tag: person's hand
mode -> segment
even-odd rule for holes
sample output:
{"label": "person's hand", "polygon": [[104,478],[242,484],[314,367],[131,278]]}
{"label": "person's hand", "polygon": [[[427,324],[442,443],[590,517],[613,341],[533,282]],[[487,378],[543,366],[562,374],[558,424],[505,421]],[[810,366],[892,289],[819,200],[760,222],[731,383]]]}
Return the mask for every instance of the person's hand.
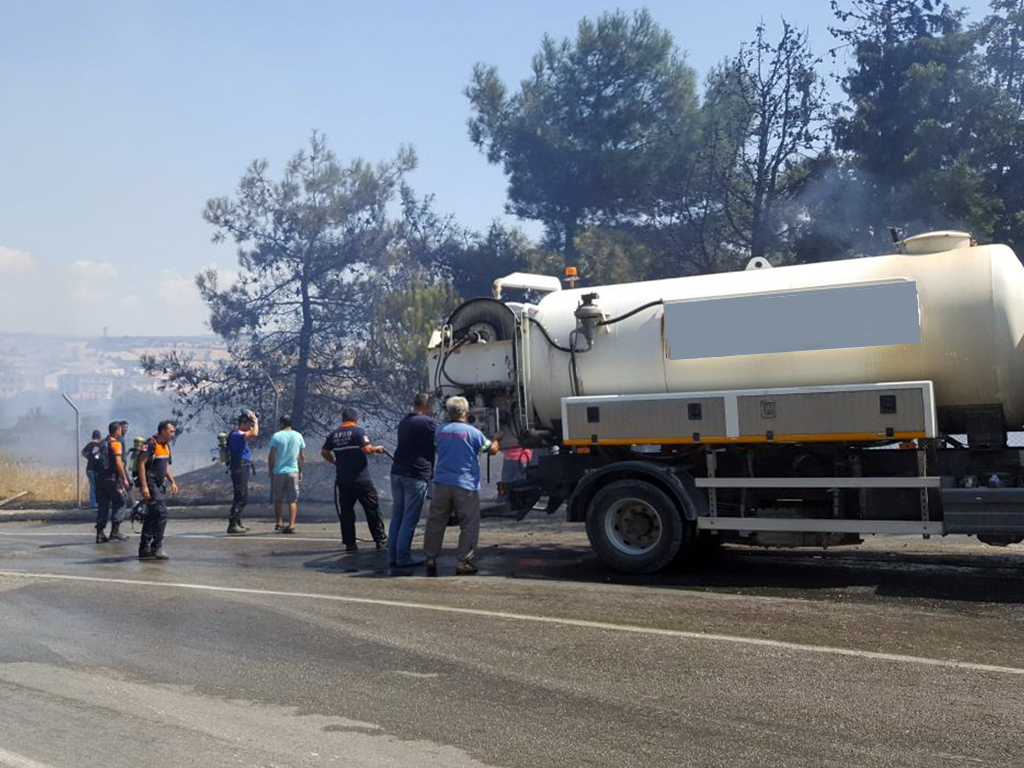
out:
{"label": "person's hand", "polygon": [[146,501],[148,501],[152,498],[148,487],[142,487],[141,492],[142,498]]}
{"label": "person's hand", "polygon": [[374,450],[375,453],[380,454],[384,454],[385,450],[384,446],[376,446]]}
{"label": "person's hand", "polygon": [[172,494],[174,494],[178,493],[179,489],[179,488],[176,482],[172,480],[170,486],[170,490]]}
{"label": "person's hand", "polygon": [[504,433],[503,431],[499,431],[493,436],[492,440],[496,442],[501,442],[501,441],[504,437]]}

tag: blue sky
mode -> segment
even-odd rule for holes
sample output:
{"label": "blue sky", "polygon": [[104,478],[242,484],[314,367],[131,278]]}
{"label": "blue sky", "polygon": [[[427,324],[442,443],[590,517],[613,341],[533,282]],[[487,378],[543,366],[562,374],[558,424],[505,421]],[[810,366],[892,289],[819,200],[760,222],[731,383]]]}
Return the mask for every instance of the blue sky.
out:
{"label": "blue sky", "polygon": [[[474,62],[493,63],[510,84],[526,76],[542,35],[573,36],[579,18],[633,5],[579,1],[495,3],[475,2],[219,2],[122,0],[66,2],[0,0],[0,330],[97,333],[106,325],[112,333],[204,333],[205,316],[191,281],[195,272],[212,263],[231,273],[233,248],[209,244],[211,229],[199,216],[206,198],[231,192],[248,161],[265,156],[278,171],[316,127],[325,132],[340,158],[386,159],[404,142],[415,145],[421,164],[409,180],[421,192],[435,193],[438,208],[479,229],[503,213],[505,179],[469,142],[464,125],[470,112],[462,92]],[[736,0],[717,2],[647,2],[655,20],[670,31],[700,76],[747,38],[762,15],[770,25],[782,16],[808,30],[817,52],[831,46],[829,0],[760,2]],[[985,12],[987,1],[965,2],[975,19]],[[117,300],[117,313],[98,309]]]}

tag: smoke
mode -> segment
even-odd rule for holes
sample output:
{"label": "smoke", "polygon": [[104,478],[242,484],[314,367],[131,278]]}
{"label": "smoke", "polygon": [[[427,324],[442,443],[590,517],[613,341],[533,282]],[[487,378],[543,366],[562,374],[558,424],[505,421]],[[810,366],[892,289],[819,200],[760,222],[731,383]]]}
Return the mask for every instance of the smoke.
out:
{"label": "smoke", "polygon": [[797,261],[805,262],[894,253],[890,228],[895,228],[902,239],[923,232],[946,229],[978,230],[978,224],[947,206],[935,201],[947,199],[938,187],[943,183],[943,174],[895,184],[854,167],[845,160],[828,155],[816,158],[810,178],[797,201],[800,219],[797,225],[798,233],[793,242]]}

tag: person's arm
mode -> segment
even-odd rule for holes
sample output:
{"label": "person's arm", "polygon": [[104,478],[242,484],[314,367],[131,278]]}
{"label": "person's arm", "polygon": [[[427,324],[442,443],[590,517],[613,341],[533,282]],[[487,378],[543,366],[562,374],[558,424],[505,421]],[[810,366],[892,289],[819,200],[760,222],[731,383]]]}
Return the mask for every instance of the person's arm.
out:
{"label": "person's arm", "polygon": [[253,422],[252,427],[243,434],[246,441],[250,441],[259,435],[259,427],[258,418],[253,414]]}
{"label": "person's arm", "polygon": [[116,470],[118,475],[124,488],[129,489],[130,485],[120,451],[114,455]]}
{"label": "person's arm", "polygon": [[368,435],[364,433],[363,437],[364,443],[361,448],[362,452],[365,454],[382,454],[385,450],[383,446],[374,446],[371,441]]}
{"label": "person's arm", "polygon": [[301,479],[303,475],[306,456],[304,448],[300,450],[298,458],[298,470],[299,478]]}
{"label": "person's arm", "polygon": [[273,476],[273,470],[275,462],[276,456],[276,447],[272,446],[269,453],[268,458],[268,474]]}
{"label": "person's arm", "polygon": [[321,449],[321,455],[325,461],[332,464],[336,464],[334,454],[326,448]]}
{"label": "person's arm", "polygon": [[166,476],[170,483],[170,489],[171,493],[177,493],[179,489],[171,470],[169,462],[166,472]]}
{"label": "person's arm", "polygon": [[489,446],[485,450],[492,456],[497,454],[500,449],[500,442],[503,437],[503,432],[498,431],[490,441]]}
{"label": "person's arm", "polygon": [[148,460],[148,452],[144,448],[139,455],[139,485],[141,494],[143,499],[148,501],[150,498],[150,492],[148,486],[146,467]]}

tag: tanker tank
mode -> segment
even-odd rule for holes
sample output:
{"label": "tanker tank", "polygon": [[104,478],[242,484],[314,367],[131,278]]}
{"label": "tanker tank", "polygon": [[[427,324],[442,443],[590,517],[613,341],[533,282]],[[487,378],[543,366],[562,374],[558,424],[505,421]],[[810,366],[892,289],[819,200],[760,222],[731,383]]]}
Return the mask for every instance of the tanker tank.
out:
{"label": "tanker tank", "polygon": [[[928,245],[949,243],[949,233],[927,235],[925,242],[908,241],[907,253],[894,255],[558,291],[522,308],[529,331],[525,384],[540,427],[550,427],[561,415],[561,398],[575,394],[631,394],[932,380],[942,429],[953,431],[960,427],[958,415],[969,406],[1001,406],[1007,424],[1014,428],[1024,422],[1024,268],[1011,249],[1000,245],[976,246],[962,239],[954,249],[930,253]],[[919,342],[881,345],[672,359],[665,317],[669,304],[727,297],[793,295],[801,291],[852,286],[892,285],[903,282],[915,284],[919,306]],[[883,304],[861,306],[856,314],[827,311],[799,318],[799,322],[843,336],[843,329],[889,309],[887,294],[867,292]],[[603,324],[595,327],[591,345],[574,333],[578,327],[577,309],[589,294],[589,302],[599,310]],[[701,324],[674,333],[702,337],[723,322],[721,307],[710,303]],[[566,349],[572,334],[577,347],[575,387]],[[754,333],[763,318],[754,315],[738,319]]]}

